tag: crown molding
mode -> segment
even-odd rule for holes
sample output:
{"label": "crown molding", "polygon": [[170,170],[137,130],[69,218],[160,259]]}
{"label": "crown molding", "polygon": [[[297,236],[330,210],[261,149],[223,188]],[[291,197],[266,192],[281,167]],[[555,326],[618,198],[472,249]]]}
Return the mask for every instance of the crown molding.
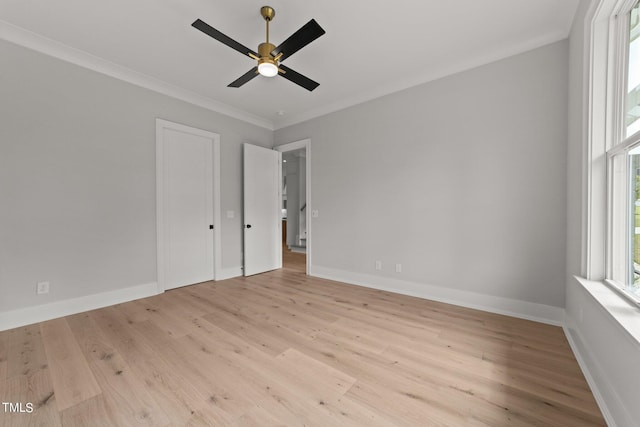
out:
{"label": "crown molding", "polygon": [[76,65],[135,85],[225,115],[270,130],[274,131],[274,123],[269,120],[217,101],[144,74],[122,66],[42,36],[28,30],[0,20],[0,39]]}
{"label": "crown molding", "polygon": [[47,38],[33,32],[0,20],[0,39],[109,76],[198,106],[272,131],[287,127],[335,112],[451,75],[468,70],[562,40],[567,37],[566,32],[551,33],[518,45],[496,51],[486,55],[465,59],[451,66],[430,70],[418,77],[414,76],[379,87],[375,90],[362,93],[321,107],[291,115],[286,118],[270,120],[231,106],[114,63]]}

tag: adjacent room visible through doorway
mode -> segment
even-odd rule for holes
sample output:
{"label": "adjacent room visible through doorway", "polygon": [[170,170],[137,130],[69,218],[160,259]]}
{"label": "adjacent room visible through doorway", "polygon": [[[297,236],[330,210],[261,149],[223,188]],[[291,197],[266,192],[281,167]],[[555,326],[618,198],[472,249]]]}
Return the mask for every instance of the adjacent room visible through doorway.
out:
{"label": "adjacent room visible through doorway", "polygon": [[307,230],[306,211],[307,207],[306,192],[306,148],[284,152],[282,156],[282,221],[283,251],[283,268],[291,268],[302,271],[306,271]]}
{"label": "adjacent room visible through doorway", "polygon": [[296,270],[307,273],[308,260],[310,247],[310,218],[309,211],[310,207],[309,162],[309,140],[279,146],[275,148],[282,152],[282,206],[282,228],[283,268]]}

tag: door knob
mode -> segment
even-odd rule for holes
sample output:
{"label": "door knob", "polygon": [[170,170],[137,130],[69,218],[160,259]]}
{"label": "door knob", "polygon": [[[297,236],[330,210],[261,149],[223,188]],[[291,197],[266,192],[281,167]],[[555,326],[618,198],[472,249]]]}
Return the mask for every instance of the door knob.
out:
{"label": "door knob", "polygon": [[251,224],[247,224],[246,227],[247,228],[251,228],[252,227]]}

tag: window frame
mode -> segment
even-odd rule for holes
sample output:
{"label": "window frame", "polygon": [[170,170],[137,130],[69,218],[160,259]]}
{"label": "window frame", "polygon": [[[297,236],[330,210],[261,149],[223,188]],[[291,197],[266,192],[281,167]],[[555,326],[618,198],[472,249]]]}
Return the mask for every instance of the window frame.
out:
{"label": "window frame", "polygon": [[[629,65],[628,61],[630,41],[629,37],[630,11],[638,5],[638,0],[618,0],[615,5],[607,23],[608,37],[608,45],[606,51],[606,70],[605,108],[600,117],[605,119],[601,135],[605,157],[606,195],[606,225],[604,259],[604,281],[631,302],[640,306],[640,296],[626,289],[630,271],[630,251],[633,247],[628,230],[632,223],[629,204],[631,187],[630,162],[629,152],[640,146],[640,131],[627,137],[625,123],[627,86]],[[603,54],[603,50],[593,52],[592,61],[592,70],[596,71],[594,60]],[[591,99],[592,126],[596,118],[593,113],[597,111]],[[592,140],[592,150],[596,141]],[[597,23],[593,23],[595,31]]]}

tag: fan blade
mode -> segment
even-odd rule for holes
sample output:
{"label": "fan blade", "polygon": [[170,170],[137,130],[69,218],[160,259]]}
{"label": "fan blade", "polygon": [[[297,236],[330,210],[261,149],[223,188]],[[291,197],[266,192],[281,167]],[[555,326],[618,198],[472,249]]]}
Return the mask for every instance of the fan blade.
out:
{"label": "fan blade", "polygon": [[238,42],[232,39],[199,19],[195,20],[192,25],[192,26],[213,38],[245,55],[250,56],[252,53],[255,57],[259,55],[257,53]]}
{"label": "fan blade", "polygon": [[257,66],[255,67],[254,67],[246,73],[233,82],[228,85],[228,87],[233,87],[237,88],[240,87],[251,80],[258,75],[258,70]]}
{"label": "fan blade", "polygon": [[316,82],[293,70],[281,64],[279,67],[284,73],[279,75],[285,78],[294,83],[297,84],[310,91],[314,91],[313,90],[320,85]]}
{"label": "fan blade", "polygon": [[311,18],[311,20],[288,38],[272,51],[271,53],[274,57],[281,53],[283,54],[279,59],[280,62],[284,60],[319,37],[326,33],[315,20]]}

